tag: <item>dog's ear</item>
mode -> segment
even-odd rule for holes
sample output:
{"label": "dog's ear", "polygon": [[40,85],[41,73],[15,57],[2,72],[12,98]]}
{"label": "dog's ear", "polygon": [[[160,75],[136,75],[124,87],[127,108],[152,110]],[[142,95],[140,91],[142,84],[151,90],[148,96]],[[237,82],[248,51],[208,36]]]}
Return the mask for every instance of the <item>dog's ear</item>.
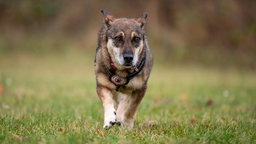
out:
{"label": "dog's ear", "polygon": [[101,10],[101,14],[102,13],[104,17],[104,21],[107,26],[110,26],[113,22],[115,19],[110,13],[109,11],[105,10]]}
{"label": "dog's ear", "polygon": [[141,28],[144,29],[144,25],[145,25],[148,14],[145,12],[144,12],[142,16],[136,19],[136,21],[140,23],[141,24]]}

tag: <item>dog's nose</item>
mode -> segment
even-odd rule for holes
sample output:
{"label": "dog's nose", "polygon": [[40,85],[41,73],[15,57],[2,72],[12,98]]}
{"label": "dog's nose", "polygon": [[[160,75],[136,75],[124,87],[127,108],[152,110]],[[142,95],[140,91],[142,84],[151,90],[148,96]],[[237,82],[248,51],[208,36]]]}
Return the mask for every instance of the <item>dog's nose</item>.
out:
{"label": "dog's nose", "polygon": [[125,63],[130,64],[133,60],[133,56],[132,52],[125,52],[127,53],[123,53],[125,54],[123,55]]}
{"label": "dog's nose", "polygon": [[126,62],[131,62],[133,60],[133,56],[131,55],[127,56],[125,56],[124,59]]}

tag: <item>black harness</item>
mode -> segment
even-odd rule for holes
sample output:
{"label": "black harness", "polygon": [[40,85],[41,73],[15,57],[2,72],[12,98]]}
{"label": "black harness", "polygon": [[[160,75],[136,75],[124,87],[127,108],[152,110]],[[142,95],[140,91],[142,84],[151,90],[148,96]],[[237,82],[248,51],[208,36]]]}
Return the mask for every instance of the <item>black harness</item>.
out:
{"label": "black harness", "polygon": [[121,86],[124,86],[128,84],[130,80],[136,76],[143,68],[145,64],[146,60],[146,54],[142,59],[140,63],[137,67],[135,65],[134,71],[132,73],[128,73],[128,75],[126,77],[122,77],[117,74],[116,73],[117,69],[114,65],[112,61],[111,63],[111,67],[110,69],[106,68],[109,74],[109,79],[114,85],[115,83],[116,89],[117,92]]}

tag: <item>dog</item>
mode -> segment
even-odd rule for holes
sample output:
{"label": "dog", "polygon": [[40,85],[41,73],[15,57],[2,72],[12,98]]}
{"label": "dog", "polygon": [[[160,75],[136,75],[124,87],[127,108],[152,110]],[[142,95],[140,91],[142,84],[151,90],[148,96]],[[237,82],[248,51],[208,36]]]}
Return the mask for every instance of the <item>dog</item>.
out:
{"label": "dog", "polygon": [[124,126],[124,127],[133,128],[135,115],[137,108],[145,94],[147,88],[147,84],[153,64],[153,60],[150,48],[149,47],[146,34],[144,30],[147,16],[147,12],[138,18],[116,18],[106,10],[100,10],[104,18],[104,23],[98,34],[98,45],[95,57],[94,67],[96,78],[96,89],[98,96],[102,102],[104,109],[104,129],[108,129],[116,124]]}

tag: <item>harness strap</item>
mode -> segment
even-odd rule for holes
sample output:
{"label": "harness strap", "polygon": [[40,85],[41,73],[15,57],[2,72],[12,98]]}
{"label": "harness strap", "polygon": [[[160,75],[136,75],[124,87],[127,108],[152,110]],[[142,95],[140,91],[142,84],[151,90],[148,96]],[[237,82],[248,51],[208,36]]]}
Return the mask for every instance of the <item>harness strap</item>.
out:
{"label": "harness strap", "polygon": [[126,77],[121,77],[116,74],[117,69],[113,64],[113,62],[111,62],[111,69],[106,68],[109,74],[109,79],[114,85],[115,83],[116,89],[117,92],[121,86],[124,86],[128,84],[130,80],[136,76],[143,68],[146,62],[146,54],[142,59],[140,63],[137,67],[135,67],[133,72],[128,74]]}

